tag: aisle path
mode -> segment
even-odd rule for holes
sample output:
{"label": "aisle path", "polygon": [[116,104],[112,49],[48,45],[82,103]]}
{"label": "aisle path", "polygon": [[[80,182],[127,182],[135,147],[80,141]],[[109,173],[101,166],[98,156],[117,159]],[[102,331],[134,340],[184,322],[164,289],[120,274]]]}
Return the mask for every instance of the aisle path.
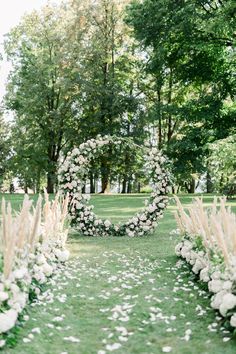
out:
{"label": "aisle path", "polygon": [[145,239],[114,238],[110,239],[79,238],[71,240],[72,257],[66,269],[59,274],[55,276],[50,289],[44,295],[40,302],[28,310],[29,318],[19,332],[18,343],[14,349],[5,349],[2,353],[33,354],[103,354],[107,353],[128,354],[155,354],[166,352],[181,354],[210,354],[235,353],[236,343],[232,340],[228,340],[228,332],[221,330],[213,311],[209,307],[209,300],[204,292],[196,283],[189,279],[189,272],[177,259],[174,255],[174,245],[173,236],[169,236],[167,232],[161,235],[157,234]]}

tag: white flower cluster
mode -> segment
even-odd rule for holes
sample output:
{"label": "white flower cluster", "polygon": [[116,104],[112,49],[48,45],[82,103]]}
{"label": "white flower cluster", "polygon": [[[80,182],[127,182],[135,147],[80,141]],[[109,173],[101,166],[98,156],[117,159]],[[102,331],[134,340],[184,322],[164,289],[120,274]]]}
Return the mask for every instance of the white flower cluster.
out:
{"label": "white flower cluster", "polygon": [[229,321],[231,326],[236,328],[236,257],[232,256],[228,265],[226,267],[221,256],[216,253],[212,256],[203,249],[200,250],[196,243],[195,239],[185,235],[184,239],[175,247],[176,254],[186,260],[192,267],[192,271],[199,276],[200,280],[208,284],[208,291],[212,294],[211,301],[211,307],[219,311],[222,317]]}
{"label": "white flower cluster", "polygon": [[[5,343],[4,337],[1,334],[6,333],[15,326],[18,316],[25,307],[29,299],[29,295],[38,296],[42,289],[42,285],[48,281],[48,278],[60,268],[62,263],[66,262],[69,257],[69,252],[65,247],[65,241],[67,237],[68,229],[59,224],[56,229],[57,235],[48,235],[43,223],[40,227],[38,229],[38,242],[33,246],[28,244],[22,249],[16,248],[12,264],[10,259],[11,270],[7,277],[4,273],[4,263],[8,264],[6,258],[4,261],[4,254],[0,255],[0,338],[2,347]],[[62,222],[58,217],[57,223]],[[55,207],[54,211],[58,213]],[[51,214],[54,219],[55,215]]]}
{"label": "white flower cluster", "polygon": [[166,158],[155,148],[145,150],[145,158],[146,164],[145,169],[152,181],[153,185],[153,191],[145,209],[133,217],[127,223],[120,225],[114,225],[108,220],[103,220],[97,217],[92,210],[94,206],[88,205],[89,196],[82,194],[82,189],[89,172],[90,161],[98,151],[101,153],[111,144],[115,147],[121,147],[125,149],[127,145],[130,147],[132,143],[128,140],[120,138],[108,136],[102,137],[101,136],[96,139],[92,139],[80,145],[79,148],[75,148],[70,154],[69,152],[66,159],[59,170],[59,179],[61,191],[65,194],[69,194],[71,202],[70,209],[72,222],[82,234],[89,236],[106,236],[110,235],[119,236],[127,235],[131,237],[145,235],[153,231],[157,225],[158,220],[162,217],[163,212],[167,205],[168,200],[167,195],[169,191],[170,181],[170,175],[166,168]]}

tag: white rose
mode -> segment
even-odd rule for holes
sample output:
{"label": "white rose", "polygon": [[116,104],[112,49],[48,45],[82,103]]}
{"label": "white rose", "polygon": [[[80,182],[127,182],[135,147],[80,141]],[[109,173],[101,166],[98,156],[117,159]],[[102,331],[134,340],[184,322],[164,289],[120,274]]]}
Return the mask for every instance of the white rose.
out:
{"label": "white rose", "polygon": [[218,271],[214,271],[216,272],[212,273],[211,278],[214,279],[220,279],[221,277],[221,273]]}
{"label": "white rose", "polygon": [[148,206],[147,211],[151,213],[155,211],[157,207],[155,206],[157,205],[149,205],[149,208]]}
{"label": "white rose", "polygon": [[55,253],[57,257],[60,262],[64,262],[68,260],[70,255],[70,252],[68,250],[60,251],[62,250],[57,250]]}
{"label": "white rose", "polygon": [[215,309],[219,309],[220,305],[222,304],[223,298],[224,295],[227,294],[226,290],[223,290],[219,292],[215,295],[213,297],[211,301],[211,307]]}
{"label": "white rose", "polygon": [[14,283],[13,282],[10,286],[11,291],[14,293],[19,293],[20,292],[20,288],[18,287],[19,286]]}
{"label": "white rose", "polygon": [[183,244],[183,243],[182,242],[178,243],[175,247],[175,253],[178,257],[179,256],[181,255],[181,251]]}
{"label": "white rose", "polygon": [[51,276],[53,272],[53,267],[47,263],[45,263],[44,265],[43,263],[42,269],[44,273],[47,277]]}
{"label": "white rose", "polygon": [[[159,208],[165,208],[165,204],[164,203],[160,203],[158,204]],[[163,190],[162,190],[163,192],[165,191]]]}
{"label": "white rose", "polygon": [[190,247],[188,247],[184,245],[181,250],[180,253],[181,251],[181,255],[183,258],[187,258],[190,259],[191,252],[189,248]]}
{"label": "white rose", "polygon": [[104,224],[106,228],[109,228],[111,226],[111,222],[109,220],[105,220]]}
{"label": "white rose", "polygon": [[77,186],[77,183],[74,179],[71,183],[72,186],[75,187]]}
{"label": "white rose", "polygon": [[13,308],[18,312],[21,312],[26,305],[27,299],[28,299],[28,295],[25,293],[21,292],[15,295],[13,300],[14,302]]}
{"label": "white rose", "polygon": [[9,297],[7,292],[1,291],[0,294],[0,302],[2,302],[8,299],[8,297]]}
{"label": "white rose", "polygon": [[233,283],[230,281],[228,280],[224,282],[223,285],[223,289],[228,290],[228,291],[232,289],[232,287]]}
{"label": "white rose", "polygon": [[145,214],[142,214],[140,217],[141,222],[142,221],[145,221],[147,218]]}
{"label": "white rose", "polygon": [[232,327],[236,327],[236,314],[233,314],[233,315],[230,320],[230,324]]}
{"label": "white rose", "polygon": [[212,293],[217,293],[223,289],[223,282],[220,280],[218,279],[214,280],[215,279],[211,280],[208,284],[209,291],[214,292]]}
{"label": "white rose", "polygon": [[40,270],[40,271],[34,274],[34,278],[41,284],[45,283],[47,279],[46,278],[42,270]]}
{"label": "white rose", "polygon": [[147,231],[151,228],[149,226],[145,225],[141,228],[145,231]]}
{"label": "white rose", "polygon": [[203,262],[199,259],[197,259],[192,269],[192,271],[196,274],[198,274],[200,270],[202,270],[204,267],[205,266]]}
{"label": "white rose", "polygon": [[17,318],[17,311],[11,309],[3,313],[0,313],[0,333],[4,333],[8,331],[15,326],[15,325]]}
{"label": "white rose", "polygon": [[45,257],[42,253],[38,255],[36,261],[38,265],[41,265],[45,263],[46,262],[46,258]]}
{"label": "white rose", "polygon": [[230,293],[224,295],[222,300],[222,304],[220,306],[219,310],[222,315],[222,316],[226,316],[227,311],[234,308],[236,305],[236,296]]}
{"label": "white rose", "polygon": [[209,282],[210,279],[209,274],[209,269],[206,267],[202,269],[200,273],[200,280],[202,280],[204,282]]}

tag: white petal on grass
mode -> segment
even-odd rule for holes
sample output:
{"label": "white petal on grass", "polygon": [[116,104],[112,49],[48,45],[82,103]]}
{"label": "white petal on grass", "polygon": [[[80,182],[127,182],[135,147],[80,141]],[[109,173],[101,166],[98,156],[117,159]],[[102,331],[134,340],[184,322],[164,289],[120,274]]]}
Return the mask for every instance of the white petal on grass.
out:
{"label": "white petal on grass", "polygon": [[54,328],[54,324],[48,323],[46,326],[49,328]]}
{"label": "white petal on grass", "polygon": [[167,353],[168,353],[172,351],[172,347],[168,346],[164,346],[166,347],[162,347],[162,352]]}
{"label": "white petal on grass", "polygon": [[63,317],[59,316],[55,317],[54,317],[52,321],[55,322],[59,322],[63,321]]}
{"label": "white petal on grass", "polygon": [[68,336],[70,337],[66,337],[62,338],[66,341],[69,341],[75,343],[79,343],[80,341],[81,340],[72,336]]}
{"label": "white petal on grass", "polygon": [[6,343],[6,341],[4,340],[0,340],[0,348],[2,348]]}
{"label": "white petal on grass", "polygon": [[108,344],[106,345],[106,349],[109,351],[113,351],[118,349],[122,346],[121,345],[120,343],[116,343],[112,344]]}
{"label": "white petal on grass", "polygon": [[41,332],[40,328],[37,327],[32,329],[32,333],[35,333],[40,334]]}

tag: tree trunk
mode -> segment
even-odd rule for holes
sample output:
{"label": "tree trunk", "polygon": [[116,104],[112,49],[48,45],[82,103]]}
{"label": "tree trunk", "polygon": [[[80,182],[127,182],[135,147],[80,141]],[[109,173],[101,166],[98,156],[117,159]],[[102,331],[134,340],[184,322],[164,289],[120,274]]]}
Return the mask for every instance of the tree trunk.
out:
{"label": "tree trunk", "polygon": [[137,192],[140,193],[141,193],[141,183],[139,181],[137,187]]}
{"label": "tree trunk", "polygon": [[91,195],[93,193],[95,193],[95,189],[94,176],[91,170],[90,173],[90,191]]}
{"label": "tree trunk", "polygon": [[110,192],[110,183],[109,179],[110,173],[110,167],[106,156],[104,156],[102,157],[101,166],[101,174],[102,188],[101,193],[105,193],[105,194]]}
{"label": "tree trunk", "polygon": [[35,183],[35,190],[38,195],[40,192],[41,182],[40,184],[41,178],[41,171],[39,171],[37,175],[37,177]]}
{"label": "tree trunk", "polygon": [[206,182],[206,192],[208,193],[212,193],[213,191],[213,185],[210,174],[209,175],[209,171],[207,171]]}
{"label": "tree trunk", "polygon": [[49,173],[48,171],[47,178],[47,193],[54,193],[54,187],[56,178],[56,174],[55,171],[50,171]]}
{"label": "tree trunk", "polygon": [[128,181],[127,193],[132,193],[132,183],[130,179]]}
{"label": "tree trunk", "polygon": [[28,194],[28,187],[27,183],[25,183],[24,188],[24,193],[27,194]]}
{"label": "tree trunk", "polygon": [[160,150],[162,146],[162,122],[161,105],[161,91],[159,90],[157,91],[158,97],[158,105],[159,103],[158,112],[158,146]]}
{"label": "tree trunk", "polygon": [[193,177],[190,183],[189,193],[193,193],[191,194],[195,193],[195,188],[196,182],[194,178]]}
{"label": "tree trunk", "polygon": [[122,189],[121,193],[124,194],[126,193],[127,185],[127,177],[125,176],[122,182]]}
{"label": "tree trunk", "polygon": [[[172,132],[173,134],[172,127],[172,114],[170,113],[168,113],[167,130],[167,142],[169,143],[172,137]],[[172,68],[170,68],[169,84],[168,93],[168,104],[169,108],[172,103],[172,87],[173,85]]]}
{"label": "tree trunk", "polygon": [[106,194],[108,194],[110,191],[110,183],[107,175],[104,175],[102,179],[102,188],[101,193]]}
{"label": "tree trunk", "polygon": [[195,189],[196,183],[194,178],[192,178],[189,184],[187,183],[185,183],[185,187],[188,193],[190,194],[190,193],[194,194],[195,193]]}

